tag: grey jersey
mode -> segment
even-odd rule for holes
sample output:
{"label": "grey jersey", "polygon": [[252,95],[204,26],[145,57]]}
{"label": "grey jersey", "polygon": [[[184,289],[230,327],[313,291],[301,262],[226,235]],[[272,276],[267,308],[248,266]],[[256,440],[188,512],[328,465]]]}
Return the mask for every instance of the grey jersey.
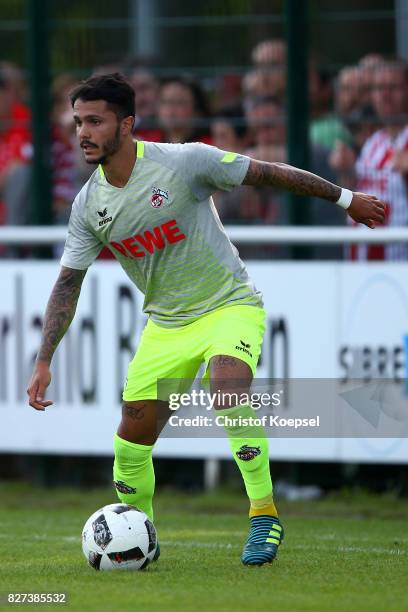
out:
{"label": "grey jersey", "polygon": [[227,305],[240,304],[262,306],[261,294],[254,288],[236,249],[229,240],[222,226],[210,195],[218,190],[229,190],[242,183],[249,165],[249,158],[200,143],[182,144],[163,144],[138,141],[136,162],[128,182],[124,188],[113,187],[106,179],[100,166],[79,193],[73,204],[65,247],[61,262],[66,268],[87,269],[105,245],[111,250],[131,280],[145,295],[143,310],[159,325],[178,326],[189,323],[208,312]]}

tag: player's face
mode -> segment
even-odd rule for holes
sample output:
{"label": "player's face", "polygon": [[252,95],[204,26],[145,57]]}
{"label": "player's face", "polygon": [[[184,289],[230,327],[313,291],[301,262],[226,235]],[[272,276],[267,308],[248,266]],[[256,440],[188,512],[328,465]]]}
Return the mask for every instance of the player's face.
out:
{"label": "player's face", "polygon": [[121,134],[121,123],[114,112],[107,108],[107,104],[104,100],[90,101],[84,101],[77,99],[74,105],[74,118],[76,126],[76,132],[87,163],[94,164],[103,164],[121,148],[123,138]]}

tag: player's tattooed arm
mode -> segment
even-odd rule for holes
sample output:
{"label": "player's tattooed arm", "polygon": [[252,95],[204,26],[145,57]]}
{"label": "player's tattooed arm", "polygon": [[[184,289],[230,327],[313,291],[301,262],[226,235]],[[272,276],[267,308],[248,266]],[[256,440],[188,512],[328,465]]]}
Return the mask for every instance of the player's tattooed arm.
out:
{"label": "player's tattooed arm", "polygon": [[43,326],[41,343],[37,357],[37,361],[43,361],[50,364],[53,355],[59,343],[68,329],[75,313],[77,304],[86,270],[78,270],[62,267],[61,271],[50,296],[45,315]]}
{"label": "player's tattooed arm", "polygon": [[261,186],[271,186],[296,193],[298,195],[319,197],[330,201],[335,202],[339,199],[341,192],[340,187],[312,173],[289,165],[284,163],[277,162],[271,163],[251,159],[247,174],[242,184],[260,187]]}
{"label": "player's tattooed arm", "polygon": [[[289,191],[301,196],[308,196],[317,197],[336,203],[342,193],[340,187],[310,172],[279,162],[270,163],[251,159],[249,167],[243,184],[254,186],[271,186]],[[385,204],[377,199],[377,197],[363,193],[353,192],[352,201],[346,212],[355,222],[364,224],[371,228],[385,221]]]}

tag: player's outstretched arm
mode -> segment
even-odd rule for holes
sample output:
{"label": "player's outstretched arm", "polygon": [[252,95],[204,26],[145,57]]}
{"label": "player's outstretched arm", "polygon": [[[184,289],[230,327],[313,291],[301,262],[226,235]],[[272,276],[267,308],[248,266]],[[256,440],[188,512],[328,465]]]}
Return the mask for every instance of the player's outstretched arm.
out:
{"label": "player's outstretched arm", "polygon": [[[270,163],[251,159],[249,167],[243,184],[255,186],[273,186],[285,190],[293,192],[298,195],[317,197],[337,203],[342,193],[342,188],[310,172],[279,162]],[[350,217],[356,222],[364,224],[373,229],[376,223],[382,223],[385,218],[385,205],[374,196],[361,193],[354,191],[351,203],[346,210]]]}
{"label": "player's outstretched arm", "polygon": [[74,316],[83,280],[87,270],[78,270],[62,267],[61,271],[52,291],[47,306],[43,325],[41,342],[34,368],[33,374],[27,390],[30,406],[38,410],[43,410],[54,402],[44,400],[45,391],[51,380],[51,376],[49,368],[53,355],[59,343],[68,329]]}

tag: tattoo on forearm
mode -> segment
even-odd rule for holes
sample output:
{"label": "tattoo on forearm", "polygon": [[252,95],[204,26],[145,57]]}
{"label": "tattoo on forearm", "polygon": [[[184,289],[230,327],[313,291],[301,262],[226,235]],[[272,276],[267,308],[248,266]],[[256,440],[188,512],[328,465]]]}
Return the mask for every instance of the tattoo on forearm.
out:
{"label": "tattoo on forearm", "polygon": [[63,267],[55,284],[48,302],[43,325],[41,345],[37,357],[38,360],[42,360],[50,363],[53,355],[60,341],[68,329],[71,322],[74,316],[80,292],[83,279],[87,270],[76,270]]}
{"label": "tattoo on forearm", "polygon": [[144,404],[140,407],[136,407],[125,405],[124,406],[124,413],[132,419],[135,420],[140,420],[145,417],[144,416],[144,412],[145,404]]}
{"label": "tattoo on forearm", "polygon": [[341,191],[340,187],[310,172],[279,162],[271,163],[254,160],[251,160],[247,174],[242,184],[257,186],[272,186],[293,192],[299,195],[319,197],[330,201],[335,202],[339,199]]}

